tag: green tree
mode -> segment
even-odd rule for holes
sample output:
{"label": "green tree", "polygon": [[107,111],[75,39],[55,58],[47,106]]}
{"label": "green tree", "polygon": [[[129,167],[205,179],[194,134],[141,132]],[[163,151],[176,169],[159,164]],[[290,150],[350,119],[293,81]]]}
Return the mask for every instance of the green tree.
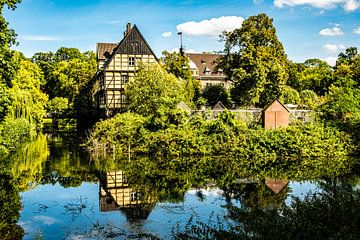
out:
{"label": "green tree", "polygon": [[342,64],[349,65],[353,62],[352,61],[357,54],[358,56],[358,51],[356,47],[350,47],[346,49],[345,52],[346,53],[342,52],[338,55],[338,58],[336,62],[336,67]]}
{"label": "green tree", "polygon": [[318,107],[320,100],[319,102],[319,98],[315,92],[311,90],[304,90],[300,92],[301,104],[302,104],[308,108],[311,109],[316,109],[314,108]]}
{"label": "green tree", "polygon": [[282,90],[282,94],[280,98],[280,101],[285,104],[296,104],[300,103],[300,96],[298,91],[293,88],[289,86],[284,86]]}
{"label": "green tree", "polygon": [[359,113],[360,109],[360,89],[356,88],[350,88],[338,87],[332,86],[327,97],[327,101],[320,107],[323,112],[325,117],[332,120],[337,120],[344,121],[352,115]]}
{"label": "green tree", "polygon": [[153,114],[162,106],[169,108],[174,108],[179,101],[184,101],[186,93],[185,91],[184,82],[180,80],[173,75],[168,73],[160,66],[156,65],[153,65],[148,67],[142,66],[137,73],[133,81],[126,86],[125,92],[128,97],[128,109],[134,112],[146,116]]}
{"label": "green tree", "polygon": [[6,5],[9,9],[14,10],[17,4],[21,2],[21,0],[1,0],[0,3],[0,81],[7,84],[9,87],[11,84],[11,80],[16,72],[18,67],[17,62],[13,60],[14,51],[10,50],[10,47],[16,43],[16,35],[14,30],[8,28],[8,23],[3,16],[3,9]]}
{"label": "green tree", "polygon": [[228,107],[230,105],[229,96],[228,92],[227,91],[223,85],[218,84],[216,85],[209,85],[204,88],[202,95],[207,101],[207,103],[209,106],[213,106],[219,102],[219,101]]}
{"label": "green tree", "polygon": [[232,99],[239,105],[255,104],[263,107],[267,102],[279,97],[281,93],[280,86],[286,83],[287,79],[286,69],[288,61],[281,43],[276,36],[276,30],[273,24],[273,20],[265,14],[258,14],[260,15],[250,17],[242,23],[242,27],[231,32],[225,32],[222,37],[225,42],[224,56],[219,61],[219,65],[224,71],[234,82],[231,92]]}
{"label": "green tree", "polygon": [[65,61],[69,61],[75,59],[81,59],[83,56],[80,51],[79,49],[75,48],[60,47],[56,52],[54,56],[54,61],[58,62]]}
{"label": "green tree", "polygon": [[[190,60],[186,55],[181,55],[181,53],[177,53],[175,52],[171,53],[166,51],[162,51],[164,56],[162,59],[163,65],[166,71],[173,74],[177,77],[181,79],[186,82],[186,88],[188,93],[187,96],[188,97],[187,102],[191,103],[197,101],[201,96],[201,86],[199,81],[193,78],[191,73],[189,64]],[[190,107],[194,107],[194,104],[189,104]]]}
{"label": "green tree", "polygon": [[170,73],[174,74],[177,77],[183,79],[190,79],[192,75],[190,69],[189,63],[190,61],[188,57],[179,53],[174,52],[172,53],[165,51],[163,51],[163,58],[161,59],[164,65],[165,70]]}
{"label": "green tree", "polygon": [[47,102],[46,109],[49,112],[61,112],[67,109],[68,107],[68,99],[66,98],[59,97],[55,97]]}
{"label": "green tree", "polygon": [[20,68],[12,81],[13,86],[10,90],[12,97],[12,102],[9,108],[10,114],[13,118],[23,118],[27,119],[30,123],[34,123],[41,126],[42,119],[45,114],[45,106],[48,99],[47,95],[42,92],[40,88],[43,75],[41,69],[35,64],[25,59],[21,56],[19,56],[20,60]]}
{"label": "green tree", "polygon": [[69,104],[73,103],[74,99],[79,93],[82,88],[92,79],[96,71],[96,61],[94,58],[86,59],[83,57],[79,58],[75,58],[68,61],[65,60],[57,63],[51,76],[55,79],[57,87],[60,91],[54,94],[55,96],[62,97],[67,97],[69,100]]}

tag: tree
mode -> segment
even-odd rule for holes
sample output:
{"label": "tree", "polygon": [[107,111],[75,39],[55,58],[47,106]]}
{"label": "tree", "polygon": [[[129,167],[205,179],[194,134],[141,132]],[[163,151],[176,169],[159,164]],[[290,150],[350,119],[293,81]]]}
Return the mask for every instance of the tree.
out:
{"label": "tree", "polygon": [[188,105],[193,108],[194,106],[193,102],[197,102],[201,95],[201,85],[199,81],[193,78],[191,73],[189,64],[190,60],[187,56],[180,53],[175,53],[177,52],[170,53],[166,51],[162,51],[164,56],[162,59],[163,65],[166,71],[173,74],[178,78],[186,82],[186,88],[188,93],[187,98],[188,96],[187,102],[192,103]]}
{"label": "tree", "polygon": [[352,61],[357,54],[358,56],[358,51],[356,47],[350,47],[345,50],[345,53],[341,52],[338,56],[338,58],[336,62],[336,67],[342,64],[349,65],[353,62]]}
{"label": "tree", "polygon": [[280,101],[285,104],[298,104],[300,101],[300,97],[299,92],[295,89],[289,86],[284,86],[282,90],[282,94],[280,98]]}
{"label": "tree", "polygon": [[41,69],[35,64],[27,60],[20,56],[20,68],[12,81],[13,86],[10,90],[12,97],[12,102],[10,108],[10,115],[14,118],[22,118],[27,119],[30,123],[34,122],[35,124],[40,125],[45,114],[45,106],[48,99],[47,95],[43,93],[40,89],[41,83],[43,76]]}
{"label": "tree", "polygon": [[144,116],[150,115],[156,112],[161,107],[174,108],[176,104],[185,99],[186,92],[185,91],[184,82],[178,79],[174,75],[167,73],[161,66],[153,65],[148,67],[142,66],[137,73],[133,81],[129,82],[126,87],[125,92],[128,97],[129,106],[129,110]]}
{"label": "tree", "polygon": [[54,96],[63,97],[67,97],[69,100],[69,104],[72,104],[75,98],[79,93],[82,88],[91,80],[96,72],[96,60],[93,56],[89,59],[87,59],[83,57],[73,59],[66,61],[66,60],[56,63],[55,67],[51,77],[55,80],[55,86],[58,91],[54,93]]}
{"label": "tree", "polygon": [[174,74],[177,77],[183,79],[190,79],[192,76],[190,69],[189,63],[190,61],[188,57],[179,53],[174,52],[172,53],[165,51],[164,50],[162,54],[165,56],[161,59],[164,65],[165,70],[170,73]]}
{"label": "tree", "polygon": [[8,23],[3,16],[3,9],[5,5],[10,9],[13,10],[15,9],[17,4],[21,2],[21,0],[1,0],[0,3],[0,80],[8,86],[11,86],[11,80],[16,72],[18,67],[17,62],[13,60],[14,51],[10,50],[10,47],[16,44],[16,35],[14,30],[8,28]]}
{"label": "tree", "polygon": [[54,56],[54,60],[57,62],[65,61],[69,61],[75,59],[81,59],[83,56],[79,50],[80,49],[74,48],[60,47],[56,52]]}
{"label": "tree", "polygon": [[243,22],[242,27],[231,32],[224,32],[222,37],[225,42],[224,56],[220,58],[218,65],[234,82],[231,92],[232,99],[239,105],[255,104],[263,107],[268,102],[279,97],[281,93],[280,86],[286,83],[287,77],[286,71],[287,65],[287,59],[282,45],[276,35],[276,30],[273,24],[273,20],[265,14],[260,14],[256,16],[252,16]]}
{"label": "tree", "polygon": [[336,120],[344,121],[345,120],[352,115],[359,113],[360,109],[360,89],[356,88],[352,88],[338,87],[332,86],[327,97],[327,101],[320,107],[323,112],[325,117],[329,119]]}
{"label": "tree", "polygon": [[212,106],[213,106],[219,102],[219,101],[228,107],[230,105],[229,96],[228,92],[227,91],[223,85],[218,84],[216,85],[209,85],[204,88],[202,95],[207,101],[207,105]]}

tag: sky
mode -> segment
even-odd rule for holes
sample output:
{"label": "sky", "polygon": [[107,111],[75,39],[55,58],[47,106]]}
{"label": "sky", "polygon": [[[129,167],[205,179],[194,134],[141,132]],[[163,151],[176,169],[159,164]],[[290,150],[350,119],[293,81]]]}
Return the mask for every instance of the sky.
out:
{"label": "sky", "polygon": [[91,50],[95,51],[97,42],[119,42],[122,38],[126,23],[136,24],[155,53],[159,58],[163,50],[171,51],[179,47],[180,41],[177,32],[182,31],[185,49],[189,52],[210,52],[223,50],[225,44],[220,41],[219,34],[224,30],[230,31],[241,27],[241,23],[250,16],[265,13],[273,19],[279,40],[283,43],[288,58],[296,62],[301,62],[310,58],[317,58],[325,60],[333,65],[339,53],[349,47],[360,47],[360,0],[230,0],[224,1],[204,0],[187,0],[183,1],[165,0],[159,1],[141,0],[22,0],[15,11],[5,10],[5,18],[18,35],[17,39],[20,44],[13,48],[20,51],[30,58],[36,52],[56,51],[59,47],[75,47],[83,51]]}

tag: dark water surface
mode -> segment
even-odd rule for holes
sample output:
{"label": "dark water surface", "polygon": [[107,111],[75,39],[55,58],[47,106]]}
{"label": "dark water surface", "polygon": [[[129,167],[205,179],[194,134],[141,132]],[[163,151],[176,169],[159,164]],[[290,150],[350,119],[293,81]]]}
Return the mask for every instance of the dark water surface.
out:
{"label": "dark water surface", "polygon": [[[85,153],[77,148],[77,143],[71,138],[40,135],[36,140],[25,145],[23,149],[11,157],[7,166],[7,173],[14,178],[19,189],[17,195],[10,191],[1,193],[2,201],[14,201],[14,205],[0,210],[9,212],[13,214],[20,213],[17,224],[24,232],[23,239],[139,239],[156,238],[168,239],[174,237],[177,232],[182,232],[191,224],[201,222],[211,226],[221,225],[226,230],[239,223],[239,217],[234,217],[230,209],[234,208],[251,210],[259,208],[264,209],[291,205],[294,196],[301,202],[312,193],[333,193],[333,188],[346,188],[352,195],[354,191],[359,191],[359,178],[353,175],[343,179],[324,179],[304,181],[278,180],[266,178],[262,180],[237,179],[227,186],[220,186],[213,181],[191,182],[187,180],[181,180],[182,184],[176,183],[181,177],[169,177],[160,184],[153,180],[148,184],[136,183],[136,169],[132,169],[132,178],[128,179],[124,165],[118,164],[113,160],[103,161],[95,160]],[[17,198],[21,201],[22,207],[15,203]],[[168,190],[162,186],[169,186]],[[15,195],[9,197],[10,192]],[[349,217],[354,216],[349,213]],[[335,216],[339,213],[334,212]]]}

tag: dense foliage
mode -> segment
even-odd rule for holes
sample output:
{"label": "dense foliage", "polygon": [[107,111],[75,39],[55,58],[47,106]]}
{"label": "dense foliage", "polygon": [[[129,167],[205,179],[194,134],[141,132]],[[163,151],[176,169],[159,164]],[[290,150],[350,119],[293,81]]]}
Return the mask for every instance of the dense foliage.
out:
{"label": "dense foliage", "polygon": [[125,91],[128,98],[128,109],[133,112],[146,116],[156,112],[161,107],[165,107],[170,109],[175,107],[179,102],[188,100],[185,86],[185,82],[168,73],[159,65],[153,65],[148,67],[144,66],[138,71],[134,81],[127,84]]}
{"label": "dense foliage", "polygon": [[[187,113],[180,110],[174,110],[170,117],[157,118],[158,124],[154,127],[154,117],[145,118],[132,113],[119,115],[112,119],[98,123],[93,131],[88,143],[89,148],[94,151],[114,152],[120,154],[130,154],[151,156],[157,159],[168,159],[189,157],[214,156],[223,156],[207,163],[205,168],[211,169],[222,172],[229,172],[228,168],[247,176],[255,176],[272,173],[276,176],[291,172],[294,177],[303,176],[315,168],[319,173],[330,176],[339,174],[352,167],[352,161],[348,156],[354,153],[350,137],[332,127],[328,127],[321,124],[297,126],[276,130],[250,129],[243,123],[235,119],[233,115],[226,111],[220,114],[216,120],[207,120],[199,115],[189,118]],[[189,163],[180,161],[184,166]],[[159,127],[159,122],[165,123]]]}
{"label": "dense foliage", "polygon": [[264,106],[281,95],[281,91],[280,86],[286,83],[288,76],[286,71],[287,63],[287,59],[282,45],[276,35],[276,30],[273,24],[273,20],[265,14],[260,14],[255,16],[250,17],[243,22],[242,27],[230,32],[225,32],[222,37],[225,42],[224,56],[220,60],[219,65],[233,82],[233,87],[231,91],[231,96],[233,101],[240,105],[245,105],[254,104],[260,106]]}
{"label": "dense foliage", "polygon": [[203,91],[202,96],[207,101],[207,105],[212,107],[219,102],[221,102],[224,106],[229,107],[230,105],[229,95],[227,91],[224,86],[223,86],[219,84],[215,85],[209,85],[205,87]]}

